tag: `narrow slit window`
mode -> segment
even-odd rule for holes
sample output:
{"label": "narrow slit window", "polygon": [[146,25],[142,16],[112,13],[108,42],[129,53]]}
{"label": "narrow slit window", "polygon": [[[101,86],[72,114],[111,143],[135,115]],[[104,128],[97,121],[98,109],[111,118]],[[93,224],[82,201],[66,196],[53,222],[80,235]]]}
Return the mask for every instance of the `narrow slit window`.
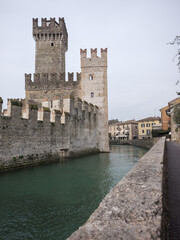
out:
{"label": "narrow slit window", "polygon": [[91,92],[91,98],[94,98],[94,92]]}
{"label": "narrow slit window", "polygon": [[51,46],[54,46],[54,44],[55,43],[51,42]]}
{"label": "narrow slit window", "polygon": [[89,80],[93,80],[93,75],[89,75]]}

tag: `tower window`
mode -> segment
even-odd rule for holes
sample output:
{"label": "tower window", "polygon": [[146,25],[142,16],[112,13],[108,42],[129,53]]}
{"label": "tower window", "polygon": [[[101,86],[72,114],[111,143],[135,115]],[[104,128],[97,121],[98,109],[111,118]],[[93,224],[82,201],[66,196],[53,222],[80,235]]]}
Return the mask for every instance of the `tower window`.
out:
{"label": "tower window", "polygon": [[91,98],[94,98],[94,92],[91,92]]}
{"label": "tower window", "polygon": [[54,44],[55,43],[51,42],[51,46],[54,46]]}
{"label": "tower window", "polygon": [[93,80],[93,75],[89,75],[89,80]]}

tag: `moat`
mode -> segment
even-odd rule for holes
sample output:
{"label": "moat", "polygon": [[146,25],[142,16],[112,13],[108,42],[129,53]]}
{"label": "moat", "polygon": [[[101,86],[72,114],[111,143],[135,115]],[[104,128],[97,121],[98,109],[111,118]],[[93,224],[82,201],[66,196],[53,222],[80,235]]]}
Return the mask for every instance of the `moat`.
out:
{"label": "moat", "polygon": [[110,190],[114,186],[120,181],[135,164],[147,151],[146,149],[125,145],[115,146],[111,146],[111,154],[106,153],[80,158],[68,160],[60,163],[49,164],[42,166],[24,169],[12,172],[5,173],[0,175],[0,200],[1,204],[0,211],[0,239],[5,240],[22,240],[26,239],[41,240],[64,240],[74,231],[86,221],[90,215],[98,206],[101,201]]}

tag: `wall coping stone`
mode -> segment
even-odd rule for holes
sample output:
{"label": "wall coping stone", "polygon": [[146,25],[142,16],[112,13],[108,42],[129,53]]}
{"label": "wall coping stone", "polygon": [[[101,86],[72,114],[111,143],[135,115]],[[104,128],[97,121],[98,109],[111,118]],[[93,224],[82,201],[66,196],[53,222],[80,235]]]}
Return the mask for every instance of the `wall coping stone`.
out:
{"label": "wall coping stone", "polygon": [[162,186],[163,164],[165,145],[165,137],[162,137],[138,162],[129,172],[106,196],[95,211],[90,217],[87,222],[71,235],[67,240],[110,240],[125,239],[129,240],[138,239],[160,239],[161,231],[162,201]]}

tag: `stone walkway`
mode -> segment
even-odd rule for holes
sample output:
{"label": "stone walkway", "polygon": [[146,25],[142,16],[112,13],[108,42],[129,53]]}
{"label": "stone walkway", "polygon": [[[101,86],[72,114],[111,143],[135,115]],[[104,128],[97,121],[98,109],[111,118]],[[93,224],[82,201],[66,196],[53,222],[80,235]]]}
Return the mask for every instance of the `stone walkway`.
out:
{"label": "stone walkway", "polygon": [[170,225],[169,234],[170,240],[180,240],[180,144],[173,142],[167,142],[167,151],[168,171],[168,185],[169,191],[168,195],[169,199],[169,221]]}

